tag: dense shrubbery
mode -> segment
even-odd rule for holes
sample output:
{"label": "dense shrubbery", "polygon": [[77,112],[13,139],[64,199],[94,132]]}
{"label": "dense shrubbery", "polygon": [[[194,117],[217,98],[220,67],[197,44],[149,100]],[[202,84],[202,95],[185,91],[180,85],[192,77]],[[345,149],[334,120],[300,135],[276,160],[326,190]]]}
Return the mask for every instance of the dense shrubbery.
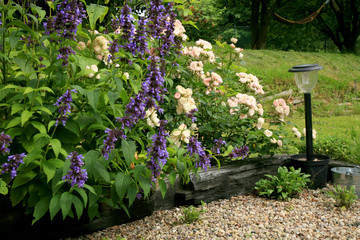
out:
{"label": "dense shrubbery", "polygon": [[[48,1],[51,16],[31,0],[23,7],[13,0],[1,5],[1,60],[0,111],[2,120],[0,124],[1,193],[9,195],[13,205],[22,203],[34,217],[34,223],[48,212],[52,220],[61,210],[63,218],[76,216],[80,219],[85,209],[90,219],[98,216],[98,203],[103,202],[115,208],[126,209],[136,198],[147,197],[151,194],[151,189],[159,187],[164,196],[167,188],[166,177],[172,185],[177,175],[187,182],[190,173],[201,168],[205,170],[211,166],[211,157],[219,161],[225,158],[242,159],[250,153],[259,154],[272,154],[288,140],[281,127],[290,110],[283,99],[274,101],[274,109],[264,110],[256,95],[262,95],[264,91],[258,79],[234,63],[241,61],[242,49],[235,47],[236,39],[232,39],[232,44],[217,42],[223,59],[215,56],[210,43],[203,40],[196,41],[196,46],[183,48],[183,42],[187,37],[180,21],[176,20],[172,5],[158,0],[148,2],[146,17],[141,17],[132,13],[131,6],[125,3],[107,23],[109,8],[104,5],[89,4],[85,6],[78,0],[53,1]],[[179,10],[183,9],[181,4],[174,6]]]}

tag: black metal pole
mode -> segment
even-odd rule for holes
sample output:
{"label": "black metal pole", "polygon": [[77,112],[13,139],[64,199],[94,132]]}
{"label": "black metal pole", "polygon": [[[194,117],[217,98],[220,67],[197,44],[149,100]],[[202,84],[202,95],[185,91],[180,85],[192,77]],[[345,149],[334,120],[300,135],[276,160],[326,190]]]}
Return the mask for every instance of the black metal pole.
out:
{"label": "black metal pole", "polygon": [[313,139],[312,120],[311,101],[311,93],[304,93],[305,105],[305,115],[306,135],[306,152],[307,160],[310,161],[314,160],[313,151]]}

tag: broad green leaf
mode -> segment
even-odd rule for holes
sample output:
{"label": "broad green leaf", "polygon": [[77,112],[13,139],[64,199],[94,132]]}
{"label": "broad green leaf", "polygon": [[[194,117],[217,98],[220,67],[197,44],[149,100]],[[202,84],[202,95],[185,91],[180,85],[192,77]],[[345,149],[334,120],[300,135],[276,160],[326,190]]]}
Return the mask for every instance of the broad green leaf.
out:
{"label": "broad green leaf", "polygon": [[99,212],[98,209],[99,207],[97,203],[96,204],[89,206],[88,211],[88,213],[90,221],[92,221],[95,216],[99,216]]}
{"label": "broad green leaf", "polygon": [[136,150],[136,146],[134,142],[132,141],[127,141],[123,139],[122,138],[121,144],[122,142],[122,147],[123,155],[125,159],[128,166],[130,166],[133,161]]}
{"label": "broad green leaf", "polygon": [[46,128],[41,122],[33,121],[31,123],[35,128],[39,130],[40,133],[47,134],[47,132]]}
{"label": "broad green leaf", "polygon": [[22,112],[21,117],[21,126],[25,126],[24,125],[32,116],[33,114],[34,113],[27,110],[26,110]]}
{"label": "broad green leaf", "polygon": [[79,194],[82,198],[84,203],[85,208],[86,207],[88,199],[87,195],[84,189],[78,187],[74,187],[74,190],[79,193]]}
{"label": "broad green leaf", "polygon": [[13,115],[18,112],[24,109],[24,105],[22,104],[13,104],[11,108],[11,115]]}
{"label": "broad green leaf", "polygon": [[127,191],[127,189],[130,183],[130,181],[129,177],[122,172],[121,172],[117,174],[115,180],[115,188],[118,195],[121,201],[123,199]]}
{"label": "broad green leaf", "polygon": [[33,4],[31,4],[31,9],[34,14],[38,13],[36,14],[38,14],[38,20],[40,24],[44,18],[46,14],[46,10],[45,12],[41,7],[39,7]]}
{"label": "broad green leaf", "polygon": [[100,156],[100,154],[99,152],[94,150],[90,150],[89,153],[88,151],[84,157],[85,163],[85,168],[86,168],[89,175],[93,175],[93,171],[95,171],[95,167],[96,161],[97,163]]}
{"label": "broad green leaf", "polygon": [[75,121],[71,119],[69,119],[66,123],[66,124],[65,128],[72,132],[78,136],[79,136],[79,132],[80,132],[79,126],[76,121]]}
{"label": "broad green leaf", "polygon": [[95,169],[98,174],[107,182],[111,181],[110,180],[110,176],[108,172],[104,166],[98,161],[97,161],[95,165]]}
{"label": "broad green leaf", "polygon": [[95,4],[91,4],[86,6],[86,10],[88,14],[90,26],[91,30],[95,30],[96,25],[96,21],[99,20],[100,24],[101,23],[108,11],[108,7],[107,7],[100,5]]}
{"label": "broad green leaf", "polygon": [[165,197],[167,190],[167,185],[163,179],[160,179],[158,180],[159,184],[161,193],[163,198],[165,198]]}
{"label": "broad green leaf", "polygon": [[100,94],[99,90],[96,90],[92,91],[88,90],[87,93],[87,97],[90,105],[91,105],[95,112],[97,111],[97,107],[99,102]]}
{"label": "broad green leaf", "polygon": [[44,86],[37,89],[40,91],[44,91],[49,92],[54,94],[54,92],[51,88]]}
{"label": "broad green leaf", "polygon": [[110,92],[109,90],[108,95],[109,99],[109,103],[114,112],[115,112],[115,102],[116,100],[119,96],[120,95],[116,92]]}
{"label": "broad green leaf", "polygon": [[5,195],[9,194],[8,193],[8,190],[6,182],[4,182],[1,178],[0,181],[0,194]]}
{"label": "broad green leaf", "polygon": [[50,199],[49,209],[51,220],[52,220],[59,211],[60,209],[60,200],[61,194],[59,193],[54,196],[53,196],[51,200]]}
{"label": "broad green leaf", "polygon": [[139,180],[141,188],[144,190],[144,195],[147,196],[150,192],[151,184],[149,180],[145,179],[145,177],[141,176],[140,177],[140,182]]}
{"label": "broad green leaf", "polygon": [[53,160],[47,160],[49,161],[44,161],[42,165],[43,166],[43,170],[47,177],[47,182],[48,182],[54,177],[57,167]]}
{"label": "broad green leaf", "polygon": [[43,217],[48,210],[49,208],[49,204],[50,200],[47,196],[46,198],[41,198],[41,199],[35,206],[33,215],[34,219],[33,218],[32,224],[33,224],[42,217]]}
{"label": "broad green leaf", "polygon": [[84,188],[88,189],[89,191],[95,195],[97,195],[97,194],[93,187],[89,186],[91,185],[84,184]]}
{"label": "broad green leaf", "polygon": [[61,142],[57,139],[50,139],[51,146],[53,150],[56,157],[58,157],[59,154],[61,149]]}
{"label": "broad green leaf", "polygon": [[12,31],[9,37],[10,47],[12,49],[14,49],[16,46],[21,36],[20,31]]}
{"label": "broad green leaf", "polygon": [[21,123],[21,117],[15,117],[15,118],[11,120],[8,124],[5,129],[8,129],[18,125]]}
{"label": "broad green leaf", "polygon": [[134,173],[134,177],[137,181],[143,172],[144,173],[146,170],[146,166],[143,164],[138,164],[135,166]]}
{"label": "broad green leaf", "polygon": [[127,193],[129,201],[129,205],[131,206],[135,199],[137,194],[138,188],[137,190],[136,184],[132,182],[129,186],[127,190]]}
{"label": "broad green leaf", "polygon": [[[38,111],[38,113],[42,115],[42,112],[44,112],[50,115],[51,116],[53,115],[51,111],[47,108],[42,106],[37,106],[33,108],[34,111]],[[55,121],[54,122],[55,124]]]}
{"label": "broad green leaf", "polygon": [[60,207],[62,211],[63,219],[65,219],[67,215],[68,215],[71,208],[73,197],[73,195],[72,194],[68,192],[65,192],[61,195],[60,200]]}
{"label": "broad green leaf", "polygon": [[25,95],[34,91],[35,90],[31,87],[26,87],[23,93]]}
{"label": "broad green leaf", "polygon": [[35,70],[32,66],[30,61],[26,61],[25,59],[19,58],[14,58],[14,62],[19,66],[22,72],[28,75],[30,79],[33,79],[37,77],[36,74]]}
{"label": "broad green leaf", "polygon": [[74,205],[78,218],[79,220],[83,212],[84,208],[84,207],[80,199],[77,197],[73,195],[73,197],[72,201]]}
{"label": "broad green leaf", "polygon": [[11,188],[10,197],[12,204],[12,206],[15,206],[23,200],[28,193],[28,186],[21,186],[17,188]]}
{"label": "broad green leaf", "polygon": [[13,189],[23,185],[29,182],[38,175],[36,173],[32,171],[29,171],[25,173],[20,172],[19,174],[18,172],[18,176],[16,176],[14,181],[12,185],[12,187]]}
{"label": "broad green leaf", "polygon": [[176,173],[177,172],[173,171],[169,174],[169,181],[172,186],[174,186],[174,185],[176,178]]}

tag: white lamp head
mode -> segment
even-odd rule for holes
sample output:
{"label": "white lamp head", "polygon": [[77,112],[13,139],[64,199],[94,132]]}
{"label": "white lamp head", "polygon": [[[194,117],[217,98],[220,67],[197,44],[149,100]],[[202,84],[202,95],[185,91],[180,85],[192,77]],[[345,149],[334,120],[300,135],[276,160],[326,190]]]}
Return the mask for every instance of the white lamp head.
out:
{"label": "white lamp head", "polygon": [[317,82],[318,74],[318,70],[324,69],[322,68],[324,67],[317,65],[319,64],[306,64],[302,65],[297,65],[295,66],[291,69],[289,69],[289,72],[294,72],[296,84],[300,90],[301,89],[304,93],[310,93],[312,89],[316,86]]}

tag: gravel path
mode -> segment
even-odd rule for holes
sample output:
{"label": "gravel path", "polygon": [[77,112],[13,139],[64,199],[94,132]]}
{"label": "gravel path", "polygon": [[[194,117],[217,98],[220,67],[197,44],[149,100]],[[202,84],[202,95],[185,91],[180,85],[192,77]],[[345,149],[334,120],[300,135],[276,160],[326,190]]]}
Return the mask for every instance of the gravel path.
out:
{"label": "gravel path", "polygon": [[155,211],[152,215],[141,220],[126,224],[112,227],[75,239],[113,239],[117,240],[124,239],[160,239],[202,239],[206,240],[215,239],[360,239],[360,201],[358,200],[354,203],[353,207],[347,210],[343,210],[334,206],[335,201],[322,192],[328,190],[305,190],[300,197],[287,202],[283,202],[256,197],[251,195],[239,196],[206,204],[204,208],[200,205],[199,209],[207,209],[201,216],[201,220],[191,224],[181,224],[182,209],[176,208],[171,210]]}

